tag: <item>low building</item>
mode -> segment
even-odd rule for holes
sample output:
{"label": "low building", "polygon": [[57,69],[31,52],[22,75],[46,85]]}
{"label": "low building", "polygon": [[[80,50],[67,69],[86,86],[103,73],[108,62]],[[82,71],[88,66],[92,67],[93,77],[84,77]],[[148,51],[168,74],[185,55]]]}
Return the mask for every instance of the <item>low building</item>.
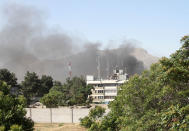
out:
{"label": "low building", "polygon": [[115,70],[114,69],[113,74],[110,78],[111,79],[94,79],[94,76],[87,75],[86,80],[87,85],[91,85],[95,88],[92,91],[91,97],[93,98],[93,102],[96,103],[109,103],[109,102],[114,100],[117,95],[118,89],[119,91],[119,86],[123,84],[123,83],[127,81],[128,77],[129,76],[125,73],[123,73],[123,70]]}

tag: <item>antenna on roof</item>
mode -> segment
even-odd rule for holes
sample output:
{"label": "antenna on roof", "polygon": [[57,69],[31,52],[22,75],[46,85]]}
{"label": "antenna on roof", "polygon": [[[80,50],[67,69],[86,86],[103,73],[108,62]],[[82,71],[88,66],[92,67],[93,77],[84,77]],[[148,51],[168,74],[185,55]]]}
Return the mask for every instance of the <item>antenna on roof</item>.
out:
{"label": "antenna on roof", "polygon": [[125,66],[124,71],[126,74],[127,72],[127,68]]}
{"label": "antenna on roof", "polygon": [[100,68],[100,56],[98,54],[97,59],[97,65],[98,77],[99,81],[101,79],[101,75]]}
{"label": "antenna on roof", "polygon": [[72,73],[71,62],[68,63],[69,76],[71,79]]}
{"label": "antenna on roof", "polygon": [[107,59],[107,69],[106,67],[107,75],[108,80],[109,78],[110,73],[109,70],[110,70],[109,67],[110,69],[109,59]]}

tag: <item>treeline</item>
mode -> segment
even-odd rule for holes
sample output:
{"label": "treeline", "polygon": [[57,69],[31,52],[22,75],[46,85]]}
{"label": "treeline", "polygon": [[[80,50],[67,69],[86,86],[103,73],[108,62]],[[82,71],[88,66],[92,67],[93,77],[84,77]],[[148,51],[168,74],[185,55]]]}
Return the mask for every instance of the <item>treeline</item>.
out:
{"label": "treeline", "polygon": [[10,90],[12,94],[13,95],[17,96],[22,95],[26,98],[27,103],[26,105],[28,106],[33,103],[37,101],[41,101],[42,103],[48,107],[68,106],[79,105],[87,105],[92,101],[90,97],[88,97],[91,93],[92,86],[87,86],[84,78],[82,77],[78,77],[68,78],[64,84],[63,84],[59,81],[54,81],[52,77],[47,75],[43,75],[40,77],[34,72],[26,72],[24,79],[21,83],[18,83],[17,80],[15,73],[11,72],[7,69],[0,69],[0,81],[3,81],[7,83],[11,88]]}
{"label": "treeline", "polygon": [[89,105],[92,101],[91,97],[88,96],[92,93],[91,90],[94,87],[87,85],[86,84],[85,79],[82,77],[74,77],[71,79],[68,78],[64,84],[62,86],[61,83],[55,83],[55,85],[50,90],[48,94],[44,95],[44,96],[41,100],[42,103],[48,107],[68,106],[79,105]]}
{"label": "treeline", "polygon": [[93,100],[88,97],[91,93],[92,86],[87,86],[84,77],[73,77],[72,79],[68,78],[64,84],[58,81],[54,81],[51,76],[43,75],[40,77],[34,72],[27,72],[22,82],[18,84],[15,74],[11,72],[7,69],[0,69],[0,131],[33,131],[34,122],[30,118],[26,118],[26,111],[24,108],[35,102],[40,100],[47,107],[69,106],[78,105],[88,105]]}
{"label": "treeline", "polygon": [[24,95],[27,101],[28,106],[32,100],[37,97],[42,97],[43,95],[48,93],[49,91],[53,86],[53,78],[51,76],[43,75],[40,79],[39,76],[34,72],[27,72],[25,76],[23,81],[20,83],[17,82],[17,77],[16,79],[15,73],[11,72],[7,69],[0,69],[0,80],[6,82],[11,88],[11,92],[12,94],[17,96],[20,95]]}
{"label": "treeline", "polygon": [[[81,125],[87,128],[92,131],[116,131],[120,130],[125,131],[155,131],[159,130],[164,131],[170,130],[171,131],[189,131],[189,36],[186,36],[181,39],[182,47],[173,54],[168,58],[164,57],[160,59],[158,63],[152,65],[150,70],[145,71],[140,75],[136,75],[130,78],[128,82],[123,85],[116,98],[113,102],[108,105],[111,110],[107,115],[103,116],[104,110],[99,107],[92,110],[87,117],[81,119]],[[92,112],[96,112],[95,114]]]}
{"label": "treeline", "polygon": [[[7,83],[0,80],[0,131],[32,131],[34,130],[33,125],[34,127],[34,123],[30,118],[26,118],[26,112],[24,108],[26,105],[26,99],[21,95],[16,96],[12,94],[10,88],[12,87],[9,85],[7,85],[8,82]],[[15,75],[8,75],[8,77],[10,77],[14,78],[16,77],[11,77]],[[9,81],[10,83],[18,85],[14,82]],[[2,79],[2,74],[1,77]]]}

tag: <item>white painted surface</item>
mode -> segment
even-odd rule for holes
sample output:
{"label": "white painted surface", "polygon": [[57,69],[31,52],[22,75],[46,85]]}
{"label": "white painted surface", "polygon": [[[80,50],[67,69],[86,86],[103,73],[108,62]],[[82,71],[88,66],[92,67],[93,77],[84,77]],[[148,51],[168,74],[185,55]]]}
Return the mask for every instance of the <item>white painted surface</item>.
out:
{"label": "white painted surface", "polygon": [[[70,108],[51,108],[52,112],[52,118],[51,115],[50,108],[26,108],[27,113],[26,116],[26,117],[30,117],[34,122],[41,123],[72,123],[79,123],[79,119],[84,117],[87,116],[90,110],[91,109],[86,108],[82,109],[83,108],[79,109],[75,108],[73,110],[73,117],[72,115],[72,109]],[[72,119],[73,118],[73,121]]]}
{"label": "white painted surface", "polygon": [[52,122],[55,123],[71,123],[72,121],[72,116],[71,118],[72,113],[70,108],[59,108],[61,109],[57,108],[52,108]]}
{"label": "white painted surface", "polygon": [[117,90],[117,86],[105,86],[104,89],[107,90]]}
{"label": "white painted surface", "polygon": [[105,96],[117,96],[117,93],[105,93]]}
{"label": "white painted surface", "polygon": [[73,112],[73,123],[79,123],[80,122],[79,119],[84,117],[88,115],[89,111],[89,109],[74,109]]}
{"label": "white painted surface", "polygon": [[31,117],[34,122],[43,123],[50,123],[51,122],[50,113],[50,109],[46,108],[40,108],[42,109],[38,108],[32,108],[31,111]]}

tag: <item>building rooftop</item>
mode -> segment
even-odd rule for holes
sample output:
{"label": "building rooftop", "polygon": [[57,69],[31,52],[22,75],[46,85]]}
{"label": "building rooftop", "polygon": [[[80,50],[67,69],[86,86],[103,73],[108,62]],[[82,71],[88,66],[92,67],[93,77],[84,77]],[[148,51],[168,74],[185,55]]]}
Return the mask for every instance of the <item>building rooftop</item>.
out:
{"label": "building rooftop", "polygon": [[118,83],[122,84],[127,80],[111,80],[113,79],[109,80],[107,79],[105,80],[95,80],[87,81],[87,84],[105,84]]}

